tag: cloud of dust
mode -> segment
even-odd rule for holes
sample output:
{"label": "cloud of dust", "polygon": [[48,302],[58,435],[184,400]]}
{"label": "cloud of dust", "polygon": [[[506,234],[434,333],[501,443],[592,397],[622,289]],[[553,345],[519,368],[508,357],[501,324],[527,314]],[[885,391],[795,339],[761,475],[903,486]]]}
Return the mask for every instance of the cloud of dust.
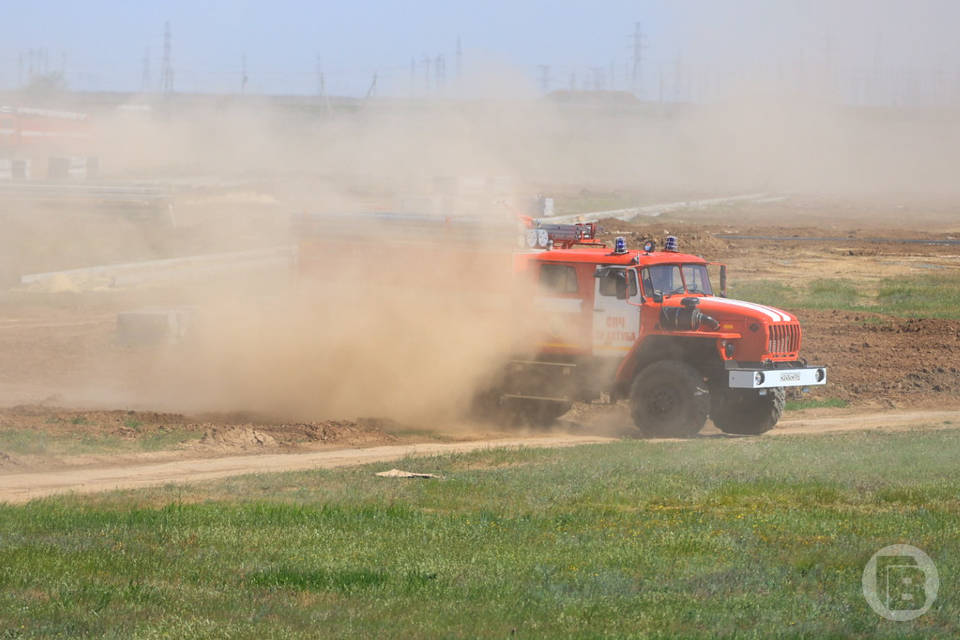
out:
{"label": "cloud of dust", "polygon": [[345,245],[343,235],[303,243],[300,272],[291,280],[277,279],[267,293],[242,293],[233,285],[208,294],[185,343],[163,353],[147,372],[141,392],[184,410],[251,410],[289,419],[328,417],[385,416],[403,420],[429,420],[464,415],[479,384],[489,379],[510,355],[523,351],[526,324],[520,311],[528,297],[512,280],[510,248],[482,241],[449,249],[422,234],[404,241],[371,230],[369,225],[350,225],[359,241]]}
{"label": "cloud of dust", "polygon": [[[677,3],[673,32],[676,61],[662,41],[647,76],[666,78],[646,85],[645,102],[581,95],[567,101],[537,96],[514,75],[507,84],[492,82],[489,73],[465,97],[382,98],[324,106],[317,101],[261,97],[236,98],[185,96],[154,102],[151,110],[90,109],[97,136],[89,152],[100,157],[105,181],[154,181],[177,186],[176,227],[77,208],[68,230],[51,212],[14,225],[4,274],[300,242],[290,221],[290,213],[398,211],[474,216],[509,226],[537,192],[561,196],[597,185],[658,197],[712,196],[759,190],[849,198],[897,197],[956,198],[960,193],[953,169],[960,161],[960,88],[957,44],[943,30],[958,18],[954,5],[930,2],[912,14],[896,3],[771,3],[754,1],[714,7],[714,3]],[[468,251],[449,253],[347,230],[332,244],[352,250],[316,249],[311,277],[282,273],[252,282],[194,281],[161,297],[198,305],[200,322],[185,347],[169,350],[141,370],[136,400],[186,408],[255,409],[299,416],[382,414],[410,417],[463,408],[474,386],[530,336],[509,289],[512,244],[478,238]],[[901,66],[874,57],[879,36],[898,24],[908,25],[910,55]],[[939,77],[942,84],[924,89],[926,79]]]}

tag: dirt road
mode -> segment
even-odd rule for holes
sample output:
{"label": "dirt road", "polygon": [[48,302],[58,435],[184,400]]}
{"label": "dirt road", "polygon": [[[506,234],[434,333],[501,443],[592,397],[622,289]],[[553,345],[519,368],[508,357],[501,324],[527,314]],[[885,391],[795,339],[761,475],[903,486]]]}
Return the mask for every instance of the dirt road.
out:
{"label": "dirt road", "polygon": [[614,441],[611,437],[557,434],[540,436],[451,443],[432,443],[339,449],[301,453],[248,455],[184,460],[152,464],[101,467],[0,475],[0,502],[18,503],[45,496],[64,492],[85,493],[215,479],[238,475],[348,466],[396,460],[409,456],[425,456],[465,452],[498,447],[560,447]]}
{"label": "dirt road", "polygon": [[[451,443],[430,443],[351,448],[297,453],[248,455],[180,460],[160,463],[90,467],[52,471],[0,474],[0,502],[21,503],[32,499],[60,493],[88,493],[208,480],[237,475],[351,466],[396,460],[406,457],[458,453],[501,447],[562,447],[614,441],[618,438],[602,435],[578,435],[556,433],[542,436],[507,438]],[[847,431],[928,429],[949,428],[960,425],[960,410],[946,411],[899,411],[868,413],[845,413],[785,420],[767,436],[804,435]],[[703,437],[725,437],[713,428],[704,431]]]}

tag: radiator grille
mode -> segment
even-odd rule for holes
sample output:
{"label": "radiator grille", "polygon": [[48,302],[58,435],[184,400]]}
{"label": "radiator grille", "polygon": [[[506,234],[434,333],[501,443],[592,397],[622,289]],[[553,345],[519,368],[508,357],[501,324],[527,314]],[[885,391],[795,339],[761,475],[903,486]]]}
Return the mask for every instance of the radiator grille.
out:
{"label": "radiator grille", "polygon": [[798,352],[799,351],[801,331],[798,323],[786,323],[780,324],[768,325],[768,353],[773,356],[781,356]]}

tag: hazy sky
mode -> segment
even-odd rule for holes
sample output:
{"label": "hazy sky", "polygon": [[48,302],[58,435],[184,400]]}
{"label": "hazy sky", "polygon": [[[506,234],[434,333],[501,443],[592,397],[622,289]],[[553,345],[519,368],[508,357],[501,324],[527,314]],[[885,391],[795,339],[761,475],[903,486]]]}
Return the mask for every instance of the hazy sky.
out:
{"label": "hazy sky", "polygon": [[456,38],[462,38],[465,69],[536,88],[539,64],[550,64],[551,88],[567,87],[574,73],[579,84],[601,72],[608,84],[612,65],[615,88],[626,88],[633,24],[641,21],[645,35],[644,70],[648,90],[654,90],[660,73],[670,74],[681,65],[730,72],[766,65],[861,70],[882,65],[894,76],[900,69],[929,68],[952,74],[960,72],[955,29],[960,13],[960,2],[949,0],[588,0],[545,1],[541,0],[423,0],[415,2],[357,0],[337,2],[238,0],[0,0],[0,86],[11,87],[18,83],[18,58],[28,49],[47,49],[50,67],[59,69],[64,59],[69,83],[75,88],[135,90],[140,88],[144,53],[150,51],[151,84],[158,85],[164,21],[172,23],[175,87],[183,91],[232,91],[238,89],[242,55],[246,52],[250,92],[314,93],[318,54],[321,58],[329,91],[341,94],[362,94],[377,71],[380,93],[405,93],[411,89],[410,58],[417,59],[416,82],[424,82],[423,57],[444,55],[448,78],[454,75]]}

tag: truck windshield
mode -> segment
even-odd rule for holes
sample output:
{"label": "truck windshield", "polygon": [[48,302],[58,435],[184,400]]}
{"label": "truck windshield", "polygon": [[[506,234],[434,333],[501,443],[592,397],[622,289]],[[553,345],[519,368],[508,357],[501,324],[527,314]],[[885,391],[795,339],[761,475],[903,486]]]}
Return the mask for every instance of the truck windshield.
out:
{"label": "truck windshield", "polygon": [[705,265],[653,265],[644,269],[642,274],[644,290],[646,295],[652,295],[653,291],[658,291],[665,295],[681,294],[685,292],[712,295],[707,269]]}
{"label": "truck windshield", "polygon": [[686,287],[686,291],[690,293],[697,293],[709,295],[713,294],[708,275],[708,271],[705,265],[692,265],[688,264],[682,266],[683,277]]}

